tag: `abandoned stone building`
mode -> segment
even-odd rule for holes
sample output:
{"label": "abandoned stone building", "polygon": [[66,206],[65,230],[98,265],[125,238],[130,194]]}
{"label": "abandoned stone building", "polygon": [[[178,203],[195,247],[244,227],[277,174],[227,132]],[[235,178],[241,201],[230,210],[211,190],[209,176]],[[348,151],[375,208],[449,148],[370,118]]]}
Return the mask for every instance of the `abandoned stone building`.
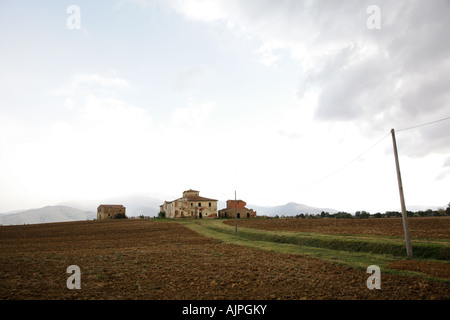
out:
{"label": "abandoned stone building", "polygon": [[257,213],[254,210],[246,208],[246,202],[241,200],[227,200],[226,204],[227,208],[219,210],[218,215],[219,217],[224,218],[235,218],[235,214],[237,214],[237,218],[252,218],[256,217]]}
{"label": "abandoned stone building", "polygon": [[97,210],[97,220],[114,219],[120,218],[124,218],[126,217],[125,213],[126,209],[123,205],[100,205]]}
{"label": "abandoned stone building", "polygon": [[172,201],[165,201],[163,205],[160,206],[160,211],[165,213],[165,218],[217,218],[217,204],[218,200],[202,197],[199,195],[199,191],[193,190],[191,189],[183,192],[183,197]]}

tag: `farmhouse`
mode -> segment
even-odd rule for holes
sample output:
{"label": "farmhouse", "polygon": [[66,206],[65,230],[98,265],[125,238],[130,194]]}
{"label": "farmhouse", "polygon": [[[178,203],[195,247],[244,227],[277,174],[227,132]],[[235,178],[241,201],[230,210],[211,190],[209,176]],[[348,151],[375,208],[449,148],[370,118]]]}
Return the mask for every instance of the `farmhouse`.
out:
{"label": "farmhouse", "polygon": [[203,197],[199,195],[199,191],[193,190],[191,189],[183,192],[183,197],[172,201],[165,201],[163,205],[160,206],[160,211],[165,213],[165,218],[217,218],[217,200]]}
{"label": "farmhouse", "polygon": [[124,218],[126,217],[125,213],[126,209],[123,205],[100,205],[97,210],[97,220],[113,219],[120,218]]}
{"label": "farmhouse", "polygon": [[221,209],[218,213],[219,217],[228,218],[235,218],[235,213],[237,214],[237,218],[252,218],[256,217],[256,211],[246,208],[246,202],[241,200],[227,200],[227,206],[225,209]]}

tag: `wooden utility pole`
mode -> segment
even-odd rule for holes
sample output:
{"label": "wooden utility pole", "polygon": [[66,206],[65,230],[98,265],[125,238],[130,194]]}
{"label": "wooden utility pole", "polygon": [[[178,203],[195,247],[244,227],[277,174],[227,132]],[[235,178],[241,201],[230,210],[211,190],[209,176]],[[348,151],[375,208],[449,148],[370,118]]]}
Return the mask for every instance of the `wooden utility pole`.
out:
{"label": "wooden utility pole", "polygon": [[403,188],[400,170],[398,155],[396,140],[395,135],[395,131],[393,128],[391,131],[393,142],[393,146],[395,158],[396,166],[400,197],[402,213],[402,217],[404,233],[405,237],[407,257],[412,259],[413,255],[411,243],[409,231],[405,201],[404,197]]}
{"label": "wooden utility pole", "polygon": [[236,206],[237,201],[236,196],[236,190],[235,193],[235,204],[234,202],[235,208],[235,235],[237,238],[237,204]]}

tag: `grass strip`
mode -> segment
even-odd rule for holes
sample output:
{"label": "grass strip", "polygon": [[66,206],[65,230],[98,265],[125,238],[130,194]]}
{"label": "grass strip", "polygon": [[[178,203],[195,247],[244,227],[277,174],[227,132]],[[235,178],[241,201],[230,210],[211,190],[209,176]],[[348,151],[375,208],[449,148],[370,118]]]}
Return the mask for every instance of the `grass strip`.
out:
{"label": "grass strip", "polygon": [[[239,237],[254,241],[261,241],[292,244],[299,246],[322,248],[334,250],[354,252],[362,252],[378,254],[387,254],[399,257],[406,257],[405,242],[401,239],[369,238],[353,237],[349,236],[327,235],[306,233],[282,231],[270,231],[239,227],[238,232]],[[427,259],[450,260],[450,247],[440,243],[415,242],[413,245],[413,252],[415,258]],[[196,221],[204,227],[216,232],[234,235],[235,230],[234,227],[226,225],[220,220],[210,221],[205,220],[201,221]]]}
{"label": "grass strip", "polygon": [[[234,234],[234,227],[222,229],[217,223],[217,221],[202,221],[197,220],[193,221],[179,221],[184,225],[194,231],[204,236],[216,239],[222,242],[234,244],[262,250],[266,250],[280,253],[297,254],[305,255],[342,265],[349,266],[362,270],[366,270],[369,265],[377,265],[386,273],[410,276],[419,276],[427,279],[446,283],[450,283],[450,280],[439,278],[422,273],[404,270],[391,269],[386,267],[392,262],[404,259],[405,258],[384,253],[377,254],[366,252],[358,252],[352,251],[300,245],[292,243],[267,241],[263,240],[254,240],[242,235],[242,228],[239,230],[237,238]],[[259,230],[259,232],[268,232],[263,230]]]}

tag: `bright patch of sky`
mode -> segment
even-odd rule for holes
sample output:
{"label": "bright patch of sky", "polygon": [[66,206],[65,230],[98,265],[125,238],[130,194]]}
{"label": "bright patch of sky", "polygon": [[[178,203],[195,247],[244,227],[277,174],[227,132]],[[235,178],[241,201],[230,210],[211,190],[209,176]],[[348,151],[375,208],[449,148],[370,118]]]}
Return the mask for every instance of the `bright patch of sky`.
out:
{"label": "bright patch of sky", "polygon": [[[445,37],[450,27],[450,5],[448,1],[282,1],[119,0],[111,1],[3,1],[0,5],[0,212],[41,206],[79,199],[99,199],[138,193],[170,201],[189,188],[200,190],[202,195],[225,201],[233,197],[236,189],[240,198],[251,204],[276,205],[292,202],[353,212],[357,210],[380,211],[400,208],[391,139],[388,135],[391,128],[399,129],[450,117],[450,44]],[[419,204],[445,207],[449,201],[450,179],[450,121],[441,122],[401,132],[397,135],[407,204]],[[366,11],[371,4],[380,8],[380,28],[370,29],[366,23],[373,13]],[[80,29],[69,29],[67,23],[73,14],[67,10],[72,4],[80,8]]]}

